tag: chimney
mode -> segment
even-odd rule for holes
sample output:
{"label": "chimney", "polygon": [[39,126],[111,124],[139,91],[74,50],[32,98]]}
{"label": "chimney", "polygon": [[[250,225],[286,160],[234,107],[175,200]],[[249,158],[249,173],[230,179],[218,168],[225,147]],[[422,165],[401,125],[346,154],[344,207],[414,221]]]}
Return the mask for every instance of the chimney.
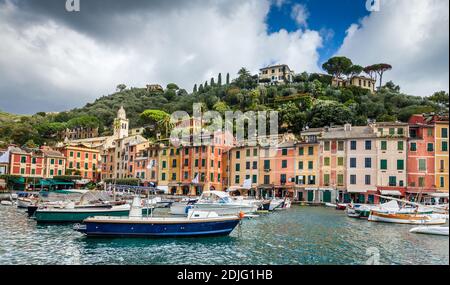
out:
{"label": "chimney", "polygon": [[350,132],[352,128],[352,125],[350,124],[345,124],[344,127],[345,132]]}

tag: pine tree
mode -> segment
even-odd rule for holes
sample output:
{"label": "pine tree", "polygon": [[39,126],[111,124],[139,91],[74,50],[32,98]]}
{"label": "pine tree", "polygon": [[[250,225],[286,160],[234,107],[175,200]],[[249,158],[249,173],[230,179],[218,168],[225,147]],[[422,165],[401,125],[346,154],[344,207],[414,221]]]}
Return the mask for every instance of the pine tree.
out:
{"label": "pine tree", "polygon": [[195,84],[193,89],[193,93],[197,93],[197,84]]}
{"label": "pine tree", "polygon": [[219,73],[218,78],[218,86],[222,86],[222,77],[221,73]]}
{"label": "pine tree", "polygon": [[229,73],[227,73],[226,80],[226,85],[229,85],[230,83],[230,77]]}
{"label": "pine tree", "polygon": [[198,92],[201,93],[204,91],[203,85],[201,83],[198,89]]}

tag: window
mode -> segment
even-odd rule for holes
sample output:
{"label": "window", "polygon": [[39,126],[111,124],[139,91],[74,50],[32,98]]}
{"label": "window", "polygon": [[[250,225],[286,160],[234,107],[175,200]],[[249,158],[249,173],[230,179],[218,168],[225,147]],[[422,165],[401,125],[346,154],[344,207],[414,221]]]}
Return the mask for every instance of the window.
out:
{"label": "window", "polygon": [[283,160],[282,163],[282,168],[287,168],[287,160]]}
{"label": "window", "polygon": [[33,157],[32,160],[32,164],[36,164],[36,158]]}
{"label": "window", "polygon": [[247,149],[246,152],[246,156],[249,157],[250,157],[251,151],[250,153],[250,149]]}
{"label": "window", "polygon": [[444,177],[440,177],[440,186],[441,188],[445,187],[445,182]]}
{"label": "window", "polygon": [[390,128],[389,131],[390,136],[391,135],[395,135],[395,128]]}
{"label": "window", "polygon": [[338,166],[343,166],[344,164],[344,158],[342,157],[338,157],[338,164],[337,162]]}
{"label": "window", "polygon": [[35,169],[32,169],[31,172],[32,175],[35,175]]}
{"label": "window", "polygon": [[202,167],[206,167],[206,159],[202,159]]}
{"label": "window", "polygon": [[257,175],[252,175],[252,183],[255,184],[257,183]]}
{"label": "window", "polygon": [[198,167],[199,165],[199,160],[197,159],[195,159],[195,167]]}
{"label": "window", "polygon": [[214,182],[214,173],[210,173],[210,181],[213,182]]}
{"label": "window", "polygon": [[283,156],[287,156],[288,152],[288,150],[284,148],[283,150],[282,148],[282,154]]}
{"label": "window", "polygon": [[251,162],[247,161],[246,164],[246,170],[250,170]]}
{"label": "window", "polygon": [[166,161],[162,161],[162,167],[164,170],[167,166],[167,162]]}
{"label": "window", "polygon": [[324,160],[324,165],[326,166],[330,166],[330,158],[329,157],[325,157]]}
{"label": "window", "polygon": [[50,170],[50,176],[53,176],[54,174],[54,170]]}
{"label": "window", "polygon": [[285,184],[287,181],[286,174],[281,174],[280,176],[280,180],[281,184]]}
{"label": "window", "polygon": [[164,181],[166,180],[166,173],[162,173],[161,180]]}
{"label": "window", "polygon": [[[217,182],[220,182],[221,180],[221,176],[220,172],[217,176]],[[220,150],[219,149],[219,151],[220,151]]]}
{"label": "window", "polygon": [[21,158],[21,163],[26,163],[26,158],[27,157],[23,156]]}
{"label": "window", "polygon": [[442,138],[448,138],[448,129],[446,128],[442,128]]}
{"label": "window", "polygon": [[300,147],[299,150],[299,155],[302,156],[304,155],[304,147]]}
{"label": "window", "polygon": [[433,136],[433,129],[432,128],[428,128],[427,133],[427,134],[429,137]]}
{"label": "window", "polygon": [[372,141],[368,140],[369,141],[365,141],[365,150],[371,150],[372,148]]}
{"label": "window", "polygon": [[178,160],[174,159],[172,161],[172,167],[177,167],[177,161]]}
{"label": "window", "polygon": [[237,163],[235,166],[235,171],[240,171],[240,163]]}
{"label": "window", "polygon": [[370,185],[371,183],[371,176],[369,175],[365,175],[365,185]]}
{"label": "window", "polygon": [[241,176],[237,175],[235,177],[235,184],[239,184],[240,182],[240,177]]}
{"label": "window", "polygon": [[390,176],[389,179],[389,186],[394,187],[397,185],[396,180],[396,176]]}
{"label": "window", "polygon": [[356,158],[350,158],[350,168],[356,168],[357,162],[356,163]]}
{"label": "window", "polygon": [[21,174],[25,174],[25,169],[23,168],[21,168],[20,171]]}
{"label": "window", "polygon": [[308,147],[308,155],[312,156],[313,154],[314,156],[314,147]]}
{"label": "window", "polygon": [[419,167],[419,171],[426,171],[426,159],[419,159],[418,163]]}
{"label": "window", "polygon": [[257,169],[257,161],[254,161],[252,164],[252,168],[255,169]]}
{"label": "window", "polygon": [[356,185],[356,175],[350,175],[350,184],[352,185]]}
{"label": "window", "polygon": [[69,164],[69,168],[73,168],[73,162],[70,162]]}
{"label": "window", "polygon": [[69,154],[70,157],[73,157],[74,156],[74,152],[72,150]]}
{"label": "window", "polygon": [[299,164],[299,169],[302,170],[303,170],[304,166],[304,162],[302,161],[300,161]]}
{"label": "window", "polygon": [[448,142],[442,142],[442,151],[446,152],[447,150],[448,152]]}
{"label": "window", "polygon": [[385,150],[383,151],[387,150],[387,141],[381,141],[381,150]]}
{"label": "window", "polygon": [[403,151],[404,149],[404,142],[402,141],[398,141],[397,143],[397,147],[398,151]]}
{"label": "window", "polygon": [[189,155],[189,150],[187,147],[184,152],[186,154],[184,155]]}
{"label": "window", "polygon": [[188,166],[189,164],[189,159],[185,159],[184,162],[184,166]]}
{"label": "window", "polygon": [[339,141],[338,144],[338,150],[340,151],[344,151],[344,142],[343,141]]}
{"label": "window", "polygon": [[255,148],[253,150],[253,156],[257,156],[258,154],[258,150],[259,149]]}
{"label": "window", "polygon": [[428,143],[427,146],[427,151],[429,152],[433,152],[434,151],[434,147],[433,143]]}
{"label": "window", "polygon": [[398,128],[397,131],[398,135],[403,135],[404,133],[404,129],[402,128]]}
{"label": "window", "polygon": [[338,186],[343,186],[344,184],[344,175],[342,174],[338,174],[337,177],[338,182]]}
{"label": "window", "polygon": [[265,185],[269,185],[270,183],[270,176],[269,175],[265,175],[264,178],[264,183]]}
{"label": "window", "polygon": [[330,151],[330,142],[328,141],[327,140],[324,144],[324,150],[326,151]]}
{"label": "window", "polygon": [[440,169],[442,173],[445,169],[445,160],[440,160]]}
{"label": "window", "polygon": [[88,163],[85,163],[84,166],[85,170],[86,169],[90,168],[88,167]]}
{"label": "window", "polygon": [[379,131],[380,135],[383,135],[384,133],[384,129],[382,128],[378,128],[378,133]]}
{"label": "window", "polygon": [[85,155],[85,159],[88,159],[89,158],[89,154],[87,152]]}
{"label": "window", "polygon": [[81,153],[79,152],[77,152],[77,158],[80,158],[81,157]]}
{"label": "window", "polygon": [[311,176],[308,176],[308,184],[310,185],[314,185],[316,184],[315,182],[315,178],[317,178],[313,175],[309,175]]}
{"label": "window", "polygon": [[419,177],[418,181],[419,187],[424,187],[425,185],[424,181],[424,177]]}
{"label": "window", "polygon": [[370,158],[365,158],[365,168],[372,168],[372,159]]}
{"label": "window", "polygon": [[397,160],[397,170],[404,170],[404,160]]}
{"label": "window", "polygon": [[309,161],[308,164],[308,169],[311,170],[313,169],[313,161]]}
{"label": "window", "polygon": [[415,143],[411,143],[410,147],[410,151],[414,151],[413,152],[417,151],[417,144]]}
{"label": "window", "polygon": [[240,151],[236,151],[236,159],[240,159]]}
{"label": "window", "polygon": [[381,160],[380,163],[380,169],[383,170],[387,170],[387,160]]}
{"label": "window", "polygon": [[357,148],[357,142],[356,141],[352,141],[351,140],[350,145],[351,150],[356,150]]}
{"label": "window", "polygon": [[270,160],[265,160],[264,163],[264,169],[266,170],[270,170]]}
{"label": "window", "polygon": [[184,174],[183,178],[186,180],[187,180],[189,176],[189,172],[185,171]]}
{"label": "window", "polygon": [[324,174],[324,184],[325,186],[329,186],[330,184],[330,175],[328,174]]}

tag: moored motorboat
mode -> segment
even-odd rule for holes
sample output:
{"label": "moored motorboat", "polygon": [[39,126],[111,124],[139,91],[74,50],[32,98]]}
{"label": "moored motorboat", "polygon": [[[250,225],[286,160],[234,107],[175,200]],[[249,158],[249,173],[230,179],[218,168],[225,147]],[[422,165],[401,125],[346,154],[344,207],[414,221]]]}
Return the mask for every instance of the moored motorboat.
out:
{"label": "moored motorboat", "polygon": [[403,224],[407,224],[430,225],[436,225],[445,224],[446,220],[439,216],[436,216],[432,214],[408,214],[410,213],[405,214],[393,212],[394,213],[381,212],[374,210],[372,210],[368,219],[369,221],[376,222],[394,223]]}
{"label": "moored motorboat", "polygon": [[244,216],[244,214],[229,216],[219,216],[216,212],[207,211],[189,210],[188,217],[142,217],[140,206],[140,202],[136,199],[133,203],[129,217],[93,217],[85,219],[81,225],[76,225],[74,229],[89,236],[116,237],[187,237],[210,236],[229,235]]}
{"label": "moored motorboat", "polygon": [[244,200],[238,201],[234,200],[230,197],[228,193],[220,191],[206,191],[202,193],[199,199],[196,203],[192,205],[192,209],[196,210],[207,211],[211,211],[215,212],[219,215],[236,215],[242,212],[246,214],[256,212],[258,208],[257,206]]}
{"label": "moored motorboat", "polygon": [[427,234],[432,235],[436,235],[449,236],[449,227],[435,226],[421,226],[419,227],[411,228],[410,233]]}
{"label": "moored motorboat", "polygon": [[189,209],[191,209],[193,204],[195,204],[198,200],[199,199],[185,198],[179,202],[172,203],[172,204],[170,207],[170,214],[175,215],[187,215]]}
{"label": "moored motorboat", "polygon": [[130,209],[130,204],[123,204],[125,205],[120,205],[108,207],[89,207],[77,208],[70,205],[64,208],[46,207],[48,208],[40,208],[35,211],[34,216],[38,223],[66,223],[81,222],[85,219],[89,217],[98,216],[128,216]]}

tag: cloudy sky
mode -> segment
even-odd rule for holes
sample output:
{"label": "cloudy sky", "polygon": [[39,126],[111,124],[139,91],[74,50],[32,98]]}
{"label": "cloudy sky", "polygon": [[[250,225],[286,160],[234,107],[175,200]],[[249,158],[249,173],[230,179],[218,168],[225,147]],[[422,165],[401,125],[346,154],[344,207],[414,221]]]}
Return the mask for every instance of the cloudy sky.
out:
{"label": "cloudy sky", "polygon": [[259,68],[274,63],[288,63],[296,72],[320,72],[322,63],[332,55],[345,55],[362,65],[383,62],[391,63],[395,68],[384,77],[400,85],[403,91],[413,95],[428,96],[437,90],[449,90],[449,0],[380,0],[380,11],[369,12],[366,8],[366,0],[172,0],[80,0],[82,11],[69,13],[65,10],[66,0],[0,0],[0,110],[28,115],[40,111],[59,111],[81,106],[115,90],[116,84],[123,83],[128,86],[141,87],[148,83],[159,83],[163,85],[173,82],[190,91],[195,83],[203,82],[221,72],[235,74],[242,65],[257,74]]}

